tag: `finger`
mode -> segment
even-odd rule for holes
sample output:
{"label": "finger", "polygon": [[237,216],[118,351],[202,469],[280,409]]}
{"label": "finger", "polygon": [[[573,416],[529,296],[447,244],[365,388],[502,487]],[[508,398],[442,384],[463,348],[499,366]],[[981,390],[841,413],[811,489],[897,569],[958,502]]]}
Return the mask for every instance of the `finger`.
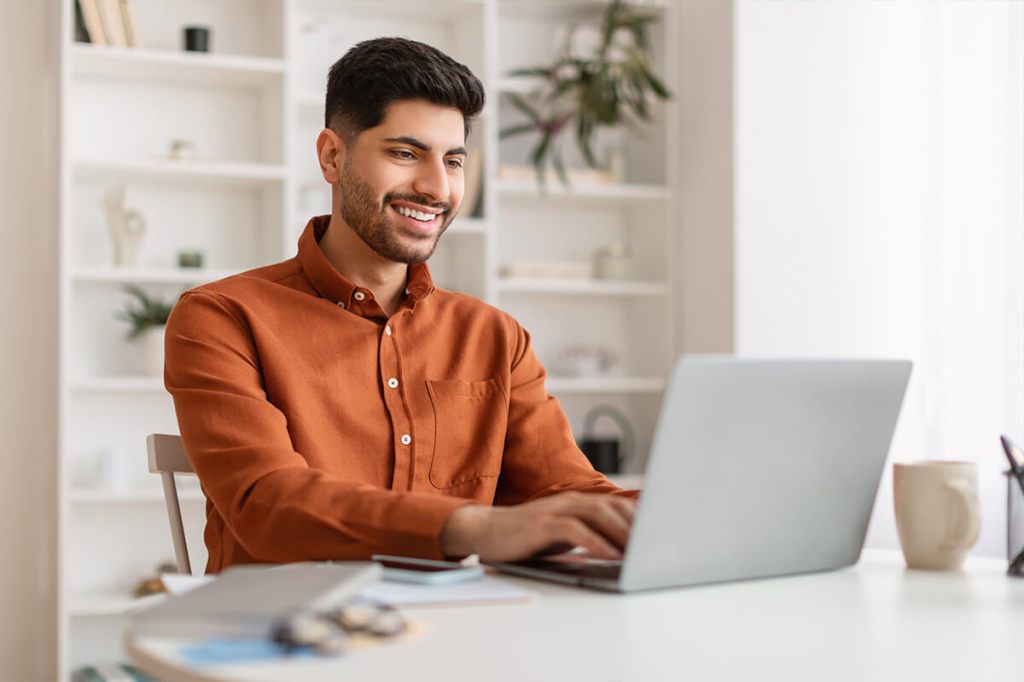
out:
{"label": "finger", "polygon": [[605,495],[591,495],[581,500],[564,512],[581,520],[620,549],[624,548],[629,536],[630,524],[620,513],[614,499]]}
{"label": "finger", "polygon": [[611,496],[611,500],[615,509],[627,522],[631,526],[634,518],[636,507],[636,501],[632,499],[618,496]]}
{"label": "finger", "polygon": [[596,558],[615,560],[620,560],[622,556],[621,552],[598,533],[593,530],[580,520],[571,518],[560,518],[551,520],[549,527],[553,541],[567,542],[584,549]]}

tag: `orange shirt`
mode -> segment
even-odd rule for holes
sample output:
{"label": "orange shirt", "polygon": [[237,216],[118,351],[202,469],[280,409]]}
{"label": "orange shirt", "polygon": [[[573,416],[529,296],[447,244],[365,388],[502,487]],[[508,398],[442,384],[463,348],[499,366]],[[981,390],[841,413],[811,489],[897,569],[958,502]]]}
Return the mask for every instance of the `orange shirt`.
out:
{"label": "orange shirt", "polygon": [[545,392],[545,371],[531,349],[529,334],[510,316],[474,298],[435,288],[426,265],[410,265],[406,299],[389,318],[367,290],[355,286],[335,270],[317,245],[329,223],[329,215],[311,219],[299,240],[297,257],[186,291],[174,307],[166,328],[165,385],[172,394],[184,447],[207,496],[208,573],[241,563],[368,558],[373,552],[441,558],[440,531],[453,510],[468,503],[509,505],[561,491],[620,492],[579,452],[559,403]]}

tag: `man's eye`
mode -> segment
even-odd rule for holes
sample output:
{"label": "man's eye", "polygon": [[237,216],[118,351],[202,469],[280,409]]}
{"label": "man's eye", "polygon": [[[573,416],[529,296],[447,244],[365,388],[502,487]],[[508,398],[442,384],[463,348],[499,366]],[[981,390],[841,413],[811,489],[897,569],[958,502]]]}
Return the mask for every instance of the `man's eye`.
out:
{"label": "man's eye", "polygon": [[464,162],[460,159],[448,159],[448,163],[451,168],[462,168]]}
{"label": "man's eye", "polygon": [[392,153],[397,157],[403,159],[411,159],[415,157],[410,151],[406,150],[394,150]]}

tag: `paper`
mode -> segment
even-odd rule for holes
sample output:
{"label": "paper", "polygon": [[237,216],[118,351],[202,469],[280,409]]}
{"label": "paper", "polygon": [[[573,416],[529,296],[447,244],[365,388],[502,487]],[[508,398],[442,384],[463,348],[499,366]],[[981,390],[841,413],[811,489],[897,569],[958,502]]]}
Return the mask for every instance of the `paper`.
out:
{"label": "paper", "polygon": [[537,593],[520,587],[514,584],[492,576],[485,576],[481,579],[469,582],[446,585],[418,585],[383,581],[369,586],[362,591],[363,597],[395,606],[444,605],[524,601],[536,598]]}
{"label": "paper", "polygon": [[[537,598],[537,593],[493,576],[484,576],[481,580],[447,585],[416,585],[404,583],[378,582],[364,589],[360,596],[394,606],[406,606],[447,605],[525,601]],[[175,574],[164,574],[161,578],[168,593],[175,595],[183,594],[215,579],[215,576],[194,576]]]}
{"label": "paper", "polygon": [[172,595],[179,595],[201,586],[215,579],[215,576],[198,576],[167,573],[161,574],[161,580],[167,592]]}

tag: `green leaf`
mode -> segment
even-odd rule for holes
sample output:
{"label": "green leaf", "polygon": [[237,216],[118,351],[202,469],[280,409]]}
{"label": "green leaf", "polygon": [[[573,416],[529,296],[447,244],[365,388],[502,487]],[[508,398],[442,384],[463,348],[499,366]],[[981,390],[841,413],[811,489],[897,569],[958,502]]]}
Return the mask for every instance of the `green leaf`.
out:
{"label": "green leaf", "polygon": [[537,132],[538,128],[535,124],[529,123],[506,127],[499,131],[499,138],[503,139],[531,132]]}
{"label": "green leaf", "polygon": [[508,97],[513,106],[530,119],[535,125],[539,126],[543,124],[542,118],[541,114],[520,95],[511,92]]}
{"label": "green leaf", "polygon": [[567,188],[571,186],[565,167],[560,148],[556,146],[553,151],[552,158],[553,167],[557,173],[562,184]]}
{"label": "green leaf", "polygon": [[522,77],[529,76],[534,77],[551,78],[552,69],[549,67],[525,67],[511,70],[507,72],[507,76],[512,77]]}
{"label": "green leaf", "polygon": [[671,99],[672,95],[664,85],[651,71],[645,64],[641,68],[641,73],[646,81],[661,99]]}

